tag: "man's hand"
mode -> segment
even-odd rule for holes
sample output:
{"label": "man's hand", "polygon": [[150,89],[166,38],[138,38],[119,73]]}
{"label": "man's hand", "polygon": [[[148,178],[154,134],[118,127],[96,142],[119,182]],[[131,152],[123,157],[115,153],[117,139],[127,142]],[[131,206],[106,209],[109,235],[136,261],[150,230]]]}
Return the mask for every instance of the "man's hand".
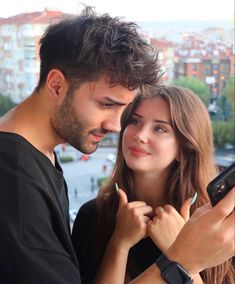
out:
{"label": "man's hand", "polygon": [[180,264],[192,275],[210,267],[218,265],[230,258],[234,255],[235,225],[234,222],[234,205],[235,186],[213,209],[210,204],[208,204],[196,210],[192,216],[182,229],[174,243],[166,253],[171,260],[176,261]]}

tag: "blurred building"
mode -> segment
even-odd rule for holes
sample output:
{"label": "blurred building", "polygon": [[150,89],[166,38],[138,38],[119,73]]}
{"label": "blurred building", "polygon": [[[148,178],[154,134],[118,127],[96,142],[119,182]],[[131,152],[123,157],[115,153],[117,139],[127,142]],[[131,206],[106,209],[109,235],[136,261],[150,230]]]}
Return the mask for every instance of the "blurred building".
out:
{"label": "blurred building", "polygon": [[173,79],[174,77],[174,68],[175,54],[174,49],[175,51],[175,44],[172,42],[165,39],[161,39],[151,38],[150,41],[151,46],[152,44],[153,49],[157,51],[158,53],[158,55],[159,63],[162,69],[163,75],[163,80],[165,81],[169,81]]}
{"label": "blurred building", "polygon": [[230,77],[234,75],[234,56],[232,47],[220,41],[216,42],[218,43],[204,41],[192,35],[185,35],[185,38],[183,44],[177,47],[175,54],[174,74],[174,78],[177,79],[182,76],[193,77],[205,82],[209,86],[210,93],[212,100],[215,100],[222,95],[226,86],[226,82]]}
{"label": "blurred building", "polygon": [[39,40],[46,28],[52,21],[56,21],[62,17],[64,13],[57,11],[51,11],[45,10],[42,12],[24,13],[4,19],[0,19],[0,92],[1,94],[10,96],[14,102],[18,103],[31,94],[38,81],[39,73]]}

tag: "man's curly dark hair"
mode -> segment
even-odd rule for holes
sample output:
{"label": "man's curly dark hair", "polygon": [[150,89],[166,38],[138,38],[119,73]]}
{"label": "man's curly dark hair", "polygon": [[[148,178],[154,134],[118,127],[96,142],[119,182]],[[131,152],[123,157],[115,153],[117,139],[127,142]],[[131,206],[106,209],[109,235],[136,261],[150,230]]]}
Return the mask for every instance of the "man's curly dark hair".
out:
{"label": "man's curly dark hair", "polygon": [[106,14],[98,16],[91,7],[87,7],[79,16],[71,16],[55,24],[49,26],[40,41],[40,57],[41,61],[40,70],[40,77],[37,89],[44,85],[49,71],[55,68],[60,70],[69,82],[76,85],[86,82],[94,81],[104,75],[107,77],[111,86],[119,84],[131,90],[158,83],[161,76],[160,68],[158,65],[157,55],[149,44],[140,35],[138,31],[138,26],[132,22],[127,22],[119,18],[113,18]]}

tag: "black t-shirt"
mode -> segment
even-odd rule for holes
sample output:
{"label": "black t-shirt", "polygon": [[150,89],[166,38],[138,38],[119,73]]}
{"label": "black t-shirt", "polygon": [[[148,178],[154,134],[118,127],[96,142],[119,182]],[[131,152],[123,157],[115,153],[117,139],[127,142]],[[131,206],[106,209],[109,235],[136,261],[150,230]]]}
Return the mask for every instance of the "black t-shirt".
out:
{"label": "black t-shirt", "polygon": [[55,168],[48,158],[21,136],[13,133],[0,132],[0,284],[81,284],[77,259],[72,245],[69,228],[68,215],[68,207],[67,188],[63,177],[63,173],[57,161]]}
{"label": "black t-shirt", "polygon": [[[84,204],[80,209],[75,220],[72,233],[72,241],[78,258],[82,283],[85,284],[90,284],[94,278],[99,268],[102,258],[98,258],[94,253],[94,240],[96,240],[95,235],[91,239],[91,234],[95,234],[94,228],[96,228],[97,217],[96,198]],[[130,271],[129,271],[131,279],[135,278],[144,271],[155,262],[157,258],[161,255],[161,251],[156,247],[152,240],[149,237],[142,240],[130,249],[129,254],[129,259],[131,260]],[[96,241],[95,246],[101,245]]]}

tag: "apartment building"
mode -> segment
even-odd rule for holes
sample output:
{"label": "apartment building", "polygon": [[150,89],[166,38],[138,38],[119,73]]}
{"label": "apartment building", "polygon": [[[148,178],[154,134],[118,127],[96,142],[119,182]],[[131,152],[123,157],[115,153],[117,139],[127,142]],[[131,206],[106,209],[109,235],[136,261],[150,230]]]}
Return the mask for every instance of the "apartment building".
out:
{"label": "apartment building", "polygon": [[31,94],[37,83],[39,75],[39,41],[48,24],[61,18],[64,14],[59,11],[50,11],[46,9],[41,12],[24,13],[11,17],[3,19],[0,19],[0,93],[11,97],[14,102],[18,103]]}
{"label": "apartment building", "polygon": [[219,42],[217,43],[205,43],[204,41],[193,38],[187,38],[186,43],[181,46],[178,46],[176,52],[175,56],[174,71],[174,78],[177,79],[181,76],[193,77],[205,82],[208,86],[210,91],[211,99],[215,100],[223,94],[226,85],[226,81],[232,76],[234,75],[234,55],[231,47]]}
{"label": "apartment building", "polygon": [[174,66],[175,54],[174,50],[175,44],[170,41],[163,39],[151,38],[150,41],[150,43],[154,49],[158,52],[158,55],[159,63],[162,69],[163,74],[164,73],[162,78],[164,82],[165,81],[169,81],[173,79],[174,77]]}

